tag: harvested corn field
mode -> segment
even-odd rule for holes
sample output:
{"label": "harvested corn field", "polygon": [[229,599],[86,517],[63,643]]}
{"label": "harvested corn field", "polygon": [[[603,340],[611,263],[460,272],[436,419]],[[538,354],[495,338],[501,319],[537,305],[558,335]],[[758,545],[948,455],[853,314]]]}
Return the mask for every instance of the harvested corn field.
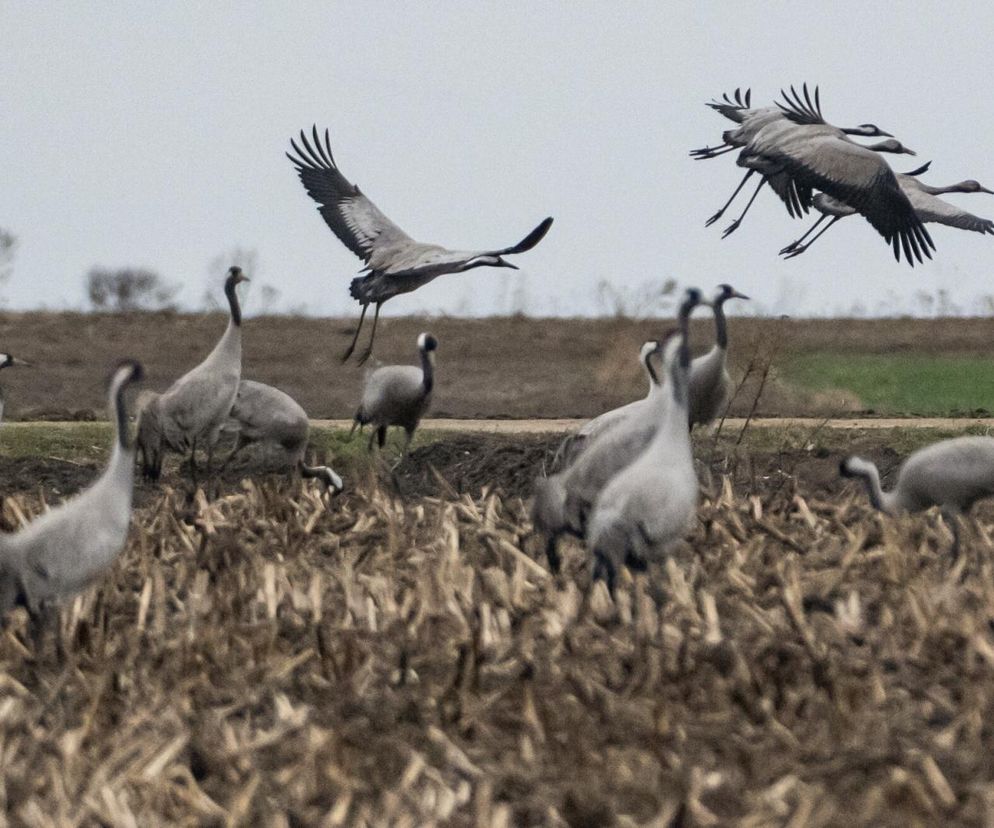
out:
{"label": "harvested corn field", "polygon": [[[955,564],[949,554],[950,535],[935,512],[895,521],[872,513],[861,494],[834,481],[803,497],[772,470],[735,481],[715,476],[689,540],[670,561],[621,582],[614,602],[600,582],[591,591],[586,556],[578,545],[566,549],[564,573],[552,578],[530,536],[525,500],[485,490],[404,496],[371,472],[330,504],[316,490],[278,480],[242,484],[210,503],[169,490],[141,501],[126,550],[106,581],[77,600],[35,641],[22,609],[13,613],[0,643],[0,741],[4,761],[3,808],[16,824],[670,825],[978,824],[994,817],[994,768],[989,761],[994,692],[994,578],[991,513],[970,527],[966,553]],[[3,519],[11,527],[41,510],[40,498],[29,493],[4,500]]]}

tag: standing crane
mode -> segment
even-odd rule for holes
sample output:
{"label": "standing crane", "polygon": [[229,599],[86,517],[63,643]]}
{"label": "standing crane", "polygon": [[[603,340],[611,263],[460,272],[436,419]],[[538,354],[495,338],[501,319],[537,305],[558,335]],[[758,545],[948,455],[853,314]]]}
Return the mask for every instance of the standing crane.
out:
{"label": "standing crane", "polygon": [[[621,426],[611,429],[587,446],[569,467],[563,471],[537,481],[532,515],[536,528],[545,535],[547,558],[553,571],[558,568],[557,540],[566,533],[581,538],[586,536],[589,513],[599,493],[613,476],[639,456],[654,436],[661,422],[667,398],[665,394],[658,393],[653,396],[653,405],[640,408],[636,415],[625,418]],[[697,288],[689,288],[678,313],[688,316],[697,305],[706,304]],[[663,338],[663,347],[677,333],[672,331]]]}
{"label": "standing crane", "polygon": [[116,368],[110,378],[108,396],[115,432],[113,448],[106,468],[97,480],[81,493],[44,513],[19,531],[9,535],[0,535],[0,617],[15,606],[25,606],[35,622],[44,622],[40,614],[48,603],[76,594],[92,583],[112,565],[124,544],[130,523],[136,450],[128,432],[128,418],[124,396],[127,388],[144,377],[141,363],[125,359]]}
{"label": "standing crane", "polygon": [[421,366],[400,365],[382,366],[369,373],[365,381],[360,404],[354,416],[352,431],[367,424],[372,424],[372,432],[369,439],[369,448],[371,451],[375,437],[380,448],[384,447],[388,426],[401,426],[405,431],[405,442],[395,467],[404,459],[420,420],[430,405],[434,386],[435,355],[438,345],[436,338],[429,333],[420,333],[417,343]]}
{"label": "standing crane", "polygon": [[193,485],[197,486],[196,451],[198,445],[207,448],[207,474],[210,478],[213,451],[235,399],[240,381],[242,352],[241,333],[241,311],[236,289],[238,284],[249,280],[236,265],[229,269],[224,288],[229,305],[230,316],[227,328],[214,348],[202,362],[177,380],[162,395],[151,395],[139,400],[138,444],[145,476],[156,480],[161,472],[163,452],[165,448],[181,454],[189,452],[189,468]]}
{"label": "standing crane", "polygon": [[[951,204],[938,196],[949,193],[994,193],[973,179],[942,187],[934,187],[924,184],[917,177],[929,169],[930,163],[910,172],[896,175],[898,183],[922,222],[942,224],[983,234],[994,234],[994,221],[977,216]],[[813,206],[822,214],[806,233],[779,252],[787,258],[792,258],[802,254],[819,238],[840,219],[855,214],[857,209],[824,193],[818,193],[812,200]],[[826,226],[805,244],[804,240],[826,219],[832,217]]]}
{"label": "standing crane", "polygon": [[723,307],[726,301],[736,298],[748,300],[749,297],[735,290],[731,285],[721,284],[711,304],[714,315],[716,331],[716,343],[708,353],[694,359],[690,366],[688,415],[690,429],[696,424],[708,425],[723,413],[731,392],[731,380],[727,367],[727,350],[728,346],[727,325]]}
{"label": "standing crane", "polygon": [[653,397],[660,391],[660,381],[652,361],[655,356],[661,353],[661,342],[654,340],[643,342],[639,354],[639,360],[647,375],[649,383],[647,396],[603,413],[585,423],[576,433],[569,435],[560,447],[553,461],[553,469],[560,470],[566,468],[576,459],[586,446],[603,434],[624,423],[629,417],[637,416],[642,409],[652,404]]}
{"label": "standing crane", "polygon": [[315,125],[312,130],[313,147],[302,129],[300,135],[301,147],[291,138],[291,145],[296,155],[287,153],[309,195],[321,205],[318,209],[328,226],[345,246],[365,262],[366,275],[352,279],[349,293],[362,307],[359,323],[353,338],[341,361],[346,361],[354,351],[369,304],[375,304],[373,326],[368,346],[359,359],[360,365],[371,355],[380,308],[392,296],[413,291],[441,275],[462,272],[482,266],[517,268],[502,257],[529,251],[543,239],[554,221],[551,217],[545,219],[521,241],[510,247],[480,251],[453,251],[440,246],[415,241],[395,224],[369,199],[341,173],[334,160],[330,146],[329,131],[325,130],[323,147]]}
{"label": "standing crane", "polygon": [[644,569],[649,561],[662,557],[686,532],[698,502],[698,484],[687,425],[689,400],[690,358],[688,343],[689,311],[680,313],[680,336],[669,343],[663,419],[648,446],[635,460],[617,473],[598,495],[592,509],[587,537],[587,545],[595,560],[594,577],[604,576],[613,595],[617,570],[623,563],[634,569]]}

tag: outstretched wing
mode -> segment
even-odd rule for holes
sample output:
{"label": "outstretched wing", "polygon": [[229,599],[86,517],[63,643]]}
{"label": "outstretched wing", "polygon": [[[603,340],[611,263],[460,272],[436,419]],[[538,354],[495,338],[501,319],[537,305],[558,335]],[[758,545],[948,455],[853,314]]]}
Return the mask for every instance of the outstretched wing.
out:
{"label": "outstretched wing", "polygon": [[492,251],[488,251],[483,255],[493,255],[497,256],[521,253],[529,250],[536,246],[545,236],[553,223],[553,217],[547,217],[523,239],[514,246]]}
{"label": "outstretched wing", "polygon": [[915,257],[921,263],[923,255],[929,258],[934,245],[910,201],[900,187],[894,173],[884,159],[874,151],[834,135],[790,142],[781,146],[775,154],[786,171],[804,185],[820,190],[847,204],[864,216],[892,247],[899,261],[902,248],[906,259],[913,266]]}
{"label": "outstretched wing", "polygon": [[399,242],[410,241],[410,237],[377,208],[359,189],[345,178],[335,164],[330,146],[328,130],[325,131],[323,147],[315,126],[312,131],[314,147],[312,147],[304,131],[300,132],[301,147],[291,138],[291,144],[297,156],[287,152],[287,157],[292,161],[308,194],[321,205],[318,209],[330,228],[345,246],[368,264],[374,249]]}
{"label": "outstretched wing", "polygon": [[792,96],[781,90],[785,103],[777,102],[777,106],[783,111],[786,117],[795,123],[803,125],[822,125],[826,123],[821,112],[819,91],[817,85],[814,89],[814,96],[813,101],[806,83],[802,86],[804,99],[791,85]]}
{"label": "outstretched wing", "polygon": [[732,97],[724,93],[721,100],[715,99],[705,104],[729,119],[738,123],[742,123],[746,112],[750,109],[751,99],[751,89],[746,89],[744,96],[738,87]]}
{"label": "outstretched wing", "polygon": [[938,197],[916,189],[906,188],[904,191],[922,221],[937,223],[972,231],[994,235],[994,221],[977,216],[962,209]]}

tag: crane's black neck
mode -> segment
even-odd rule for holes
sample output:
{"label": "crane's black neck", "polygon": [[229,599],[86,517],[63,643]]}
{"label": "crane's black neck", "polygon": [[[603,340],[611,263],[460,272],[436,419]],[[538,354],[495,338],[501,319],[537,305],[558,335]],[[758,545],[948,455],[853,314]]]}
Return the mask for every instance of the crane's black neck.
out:
{"label": "crane's black neck", "polygon": [[116,390],[114,397],[114,406],[116,418],[117,432],[117,437],[119,444],[122,449],[127,450],[131,448],[131,442],[128,427],[128,418],[124,394],[128,383],[122,381]]}
{"label": "crane's black neck", "polygon": [[650,378],[651,384],[659,386],[659,377],[652,363],[652,358],[656,350],[648,350],[644,357],[644,362],[645,368]]}
{"label": "crane's black neck", "polygon": [[728,342],[726,317],[724,313],[723,306],[726,300],[724,297],[720,297],[713,302],[713,308],[716,330],[716,341],[719,348],[727,349]]}
{"label": "crane's black neck", "polygon": [[426,394],[431,392],[433,388],[434,378],[434,363],[430,352],[425,349],[421,349],[420,353],[423,373],[423,387]]}
{"label": "crane's black neck", "polygon": [[241,313],[240,306],[236,290],[237,282],[233,277],[228,277],[225,284],[225,294],[229,303],[231,322],[236,326],[241,326]]}

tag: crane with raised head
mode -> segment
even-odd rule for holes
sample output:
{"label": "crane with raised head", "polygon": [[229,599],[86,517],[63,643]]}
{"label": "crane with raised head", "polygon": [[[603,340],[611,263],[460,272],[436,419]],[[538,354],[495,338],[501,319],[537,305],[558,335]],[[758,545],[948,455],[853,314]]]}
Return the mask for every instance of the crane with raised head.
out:
{"label": "crane with raised head", "polygon": [[594,559],[594,578],[604,577],[613,595],[617,570],[622,564],[634,569],[644,569],[648,562],[665,556],[674,543],[684,536],[697,507],[698,485],[687,424],[689,401],[690,355],[687,339],[689,313],[680,313],[680,335],[667,344],[667,375],[663,419],[649,444],[637,458],[611,478],[598,495],[591,511],[586,543]]}
{"label": "crane with raised head", "polygon": [[145,395],[139,402],[138,442],[145,476],[156,480],[161,472],[163,453],[166,449],[183,454],[189,452],[189,469],[193,485],[197,486],[196,450],[199,446],[207,450],[207,473],[210,477],[213,450],[236,397],[241,376],[242,348],[242,316],[236,289],[238,284],[248,280],[239,267],[234,266],[229,269],[224,288],[229,305],[230,316],[228,326],[214,348],[202,362],[174,382],[164,393]]}
{"label": "crane with raised head", "polygon": [[101,576],[115,561],[125,542],[130,523],[135,463],[135,445],[129,434],[125,391],[143,378],[143,367],[135,360],[124,360],[113,371],[108,386],[108,398],[115,434],[111,456],[104,470],[93,484],[65,502],[47,511],[15,533],[0,536],[0,617],[16,605],[25,605],[34,620],[43,621],[39,616],[45,606],[81,591]]}
{"label": "crane with raised head", "polygon": [[709,352],[692,360],[690,368],[688,417],[690,429],[696,424],[708,425],[723,413],[731,393],[732,382],[727,367],[728,335],[724,306],[725,302],[736,298],[748,301],[749,297],[737,291],[730,284],[721,284],[710,304],[713,310],[716,330],[716,343]]}
{"label": "crane with raised head", "polygon": [[370,372],[365,380],[360,404],[354,416],[352,431],[368,424],[373,426],[368,445],[371,451],[375,437],[381,449],[385,444],[388,426],[399,426],[405,430],[405,442],[400,456],[395,465],[399,464],[406,454],[421,419],[430,406],[435,382],[435,355],[438,345],[437,339],[429,333],[423,332],[418,337],[417,344],[421,366],[395,365],[382,366]]}

